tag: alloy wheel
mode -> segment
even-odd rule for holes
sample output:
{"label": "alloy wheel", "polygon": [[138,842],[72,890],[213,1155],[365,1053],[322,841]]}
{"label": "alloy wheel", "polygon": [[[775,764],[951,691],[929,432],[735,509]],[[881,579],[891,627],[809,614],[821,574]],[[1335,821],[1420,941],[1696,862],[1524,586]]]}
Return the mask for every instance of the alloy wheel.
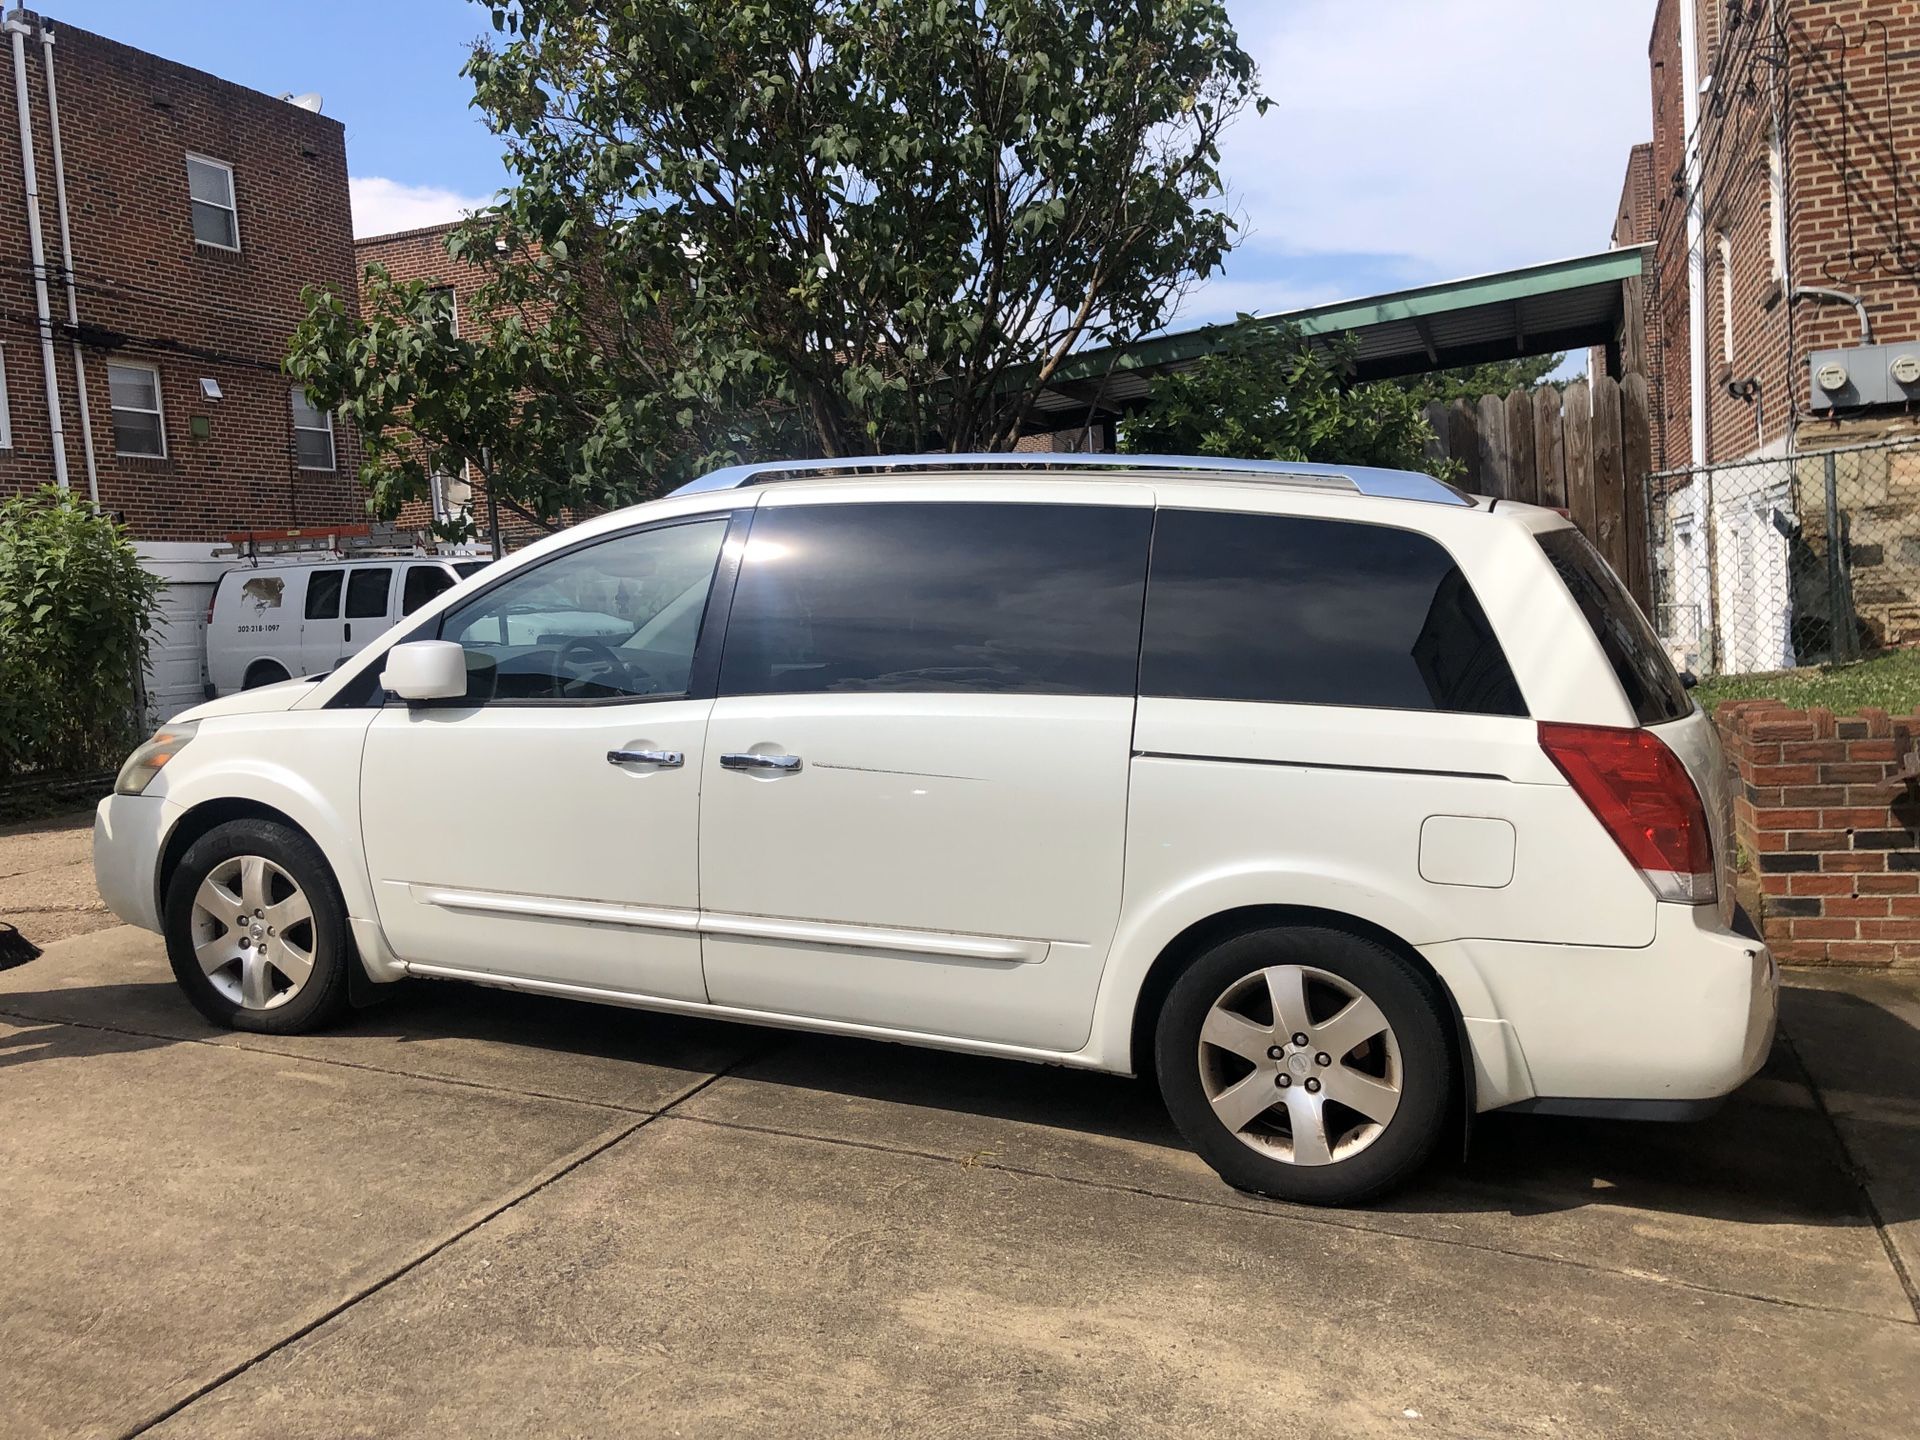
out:
{"label": "alloy wheel", "polygon": [[1403,1077],[1399,1042],[1380,1008],[1354,984],[1327,971],[1303,965],[1277,965],[1237,978],[1210,1006],[1201,1030],[1198,1058],[1203,1089],[1216,1117],[1236,1138],[1265,1157],[1298,1165],[1325,1165],[1355,1156],[1379,1138],[1399,1107]]}
{"label": "alloy wheel", "polygon": [[259,855],[240,855],[221,861],[210,870],[194,894],[190,934],[197,962],[217,991],[226,999],[246,1010],[269,1010],[285,1004],[299,994],[314,970],[316,940],[312,907],[301,887],[281,865]]}

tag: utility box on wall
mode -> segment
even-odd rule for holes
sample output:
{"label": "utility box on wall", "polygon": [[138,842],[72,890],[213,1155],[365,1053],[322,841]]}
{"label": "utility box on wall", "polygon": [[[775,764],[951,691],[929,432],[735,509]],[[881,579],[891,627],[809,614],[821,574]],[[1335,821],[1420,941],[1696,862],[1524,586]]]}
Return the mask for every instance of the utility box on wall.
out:
{"label": "utility box on wall", "polygon": [[1810,357],[1810,407],[1815,413],[1871,406],[1903,404],[1920,398],[1920,340],[1813,351]]}

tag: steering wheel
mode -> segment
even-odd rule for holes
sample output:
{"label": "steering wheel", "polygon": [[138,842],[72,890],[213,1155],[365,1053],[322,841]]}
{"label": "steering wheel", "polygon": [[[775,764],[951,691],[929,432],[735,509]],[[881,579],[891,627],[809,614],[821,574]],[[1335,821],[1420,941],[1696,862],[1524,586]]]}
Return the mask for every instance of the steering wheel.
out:
{"label": "steering wheel", "polygon": [[[568,639],[561,647],[555,659],[554,694],[563,696],[569,686],[590,683],[616,682],[606,687],[621,692],[635,694],[647,693],[653,686],[652,678],[646,672],[626,663],[602,640],[588,635]],[[569,674],[575,652],[583,652],[588,662],[577,674]]]}

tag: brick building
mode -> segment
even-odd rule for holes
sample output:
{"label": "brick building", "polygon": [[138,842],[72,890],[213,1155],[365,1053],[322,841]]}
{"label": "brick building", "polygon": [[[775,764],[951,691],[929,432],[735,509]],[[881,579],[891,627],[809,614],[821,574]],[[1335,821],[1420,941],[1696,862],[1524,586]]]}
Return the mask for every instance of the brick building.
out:
{"label": "brick building", "polygon": [[[484,271],[448,254],[447,241],[454,222],[359,239],[355,244],[355,275],[363,274],[369,265],[380,265],[395,282],[423,281],[435,289],[444,290],[450,322],[456,334],[471,334],[483,321],[474,304],[474,291],[485,281]],[[475,515],[473,476],[436,476],[429,503],[408,505],[398,518],[398,523],[413,528]],[[481,512],[476,518],[483,523],[486,519],[483,494]]]}
{"label": "brick building", "polygon": [[[1669,469],[1907,431],[1909,401],[1814,408],[1808,358],[1816,351],[1859,345],[1863,337],[1857,296],[1877,344],[1920,340],[1920,41],[1920,4],[1892,0],[1659,0],[1649,43],[1653,140],[1631,152],[1614,239],[1655,245],[1653,313],[1648,327],[1656,406],[1656,463]],[[1695,376],[1702,377],[1703,402],[1695,408]]]}
{"label": "brick building", "polygon": [[307,105],[260,93],[31,12],[13,11],[0,38],[0,86],[25,85],[27,118],[0,142],[0,245],[11,258],[0,269],[0,494],[59,482],[126,520],[149,566],[170,581],[150,679],[157,710],[198,698],[201,614],[222,562],[212,552],[233,531],[365,521],[356,436],[307,406],[279,368],[308,284],[354,294],[355,276],[343,125]]}
{"label": "brick building", "polygon": [[1687,471],[1649,487],[1657,623],[1679,663],[1700,671],[1769,670],[1920,639],[1920,452],[1857,447],[1920,434],[1920,196],[1920,6],[1909,0],[1658,0],[1649,42],[1652,142],[1631,152],[1613,239],[1653,247],[1652,282],[1646,319],[1655,471]]}
{"label": "brick building", "polygon": [[[28,222],[29,196],[17,134],[0,146],[0,243],[16,258],[0,269],[0,355],[4,355],[8,444],[0,447],[0,486],[16,490],[65,476],[69,485],[123,516],[137,538],[157,542],[205,541],[247,526],[286,526],[365,519],[354,437],[303,407],[279,366],[309,283],[352,294],[355,281],[344,137],[340,121],[78,29],[15,11],[24,46],[57,407],[49,407]],[[70,237],[71,269],[63,253],[62,233]]]}

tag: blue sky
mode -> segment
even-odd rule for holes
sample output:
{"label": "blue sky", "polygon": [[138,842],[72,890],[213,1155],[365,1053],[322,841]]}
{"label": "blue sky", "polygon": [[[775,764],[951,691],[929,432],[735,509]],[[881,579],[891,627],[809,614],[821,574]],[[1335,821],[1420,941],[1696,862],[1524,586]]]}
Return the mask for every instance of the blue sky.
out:
{"label": "blue sky", "polygon": [[[1274,106],[1264,118],[1246,117],[1227,138],[1222,165],[1246,234],[1223,273],[1189,295],[1181,320],[1189,324],[1348,297],[1599,250],[1607,244],[1629,145],[1650,135],[1646,46],[1654,0],[1277,0],[1228,0]],[[366,235],[446,219],[481,201],[504,180],[496,143],[468,106],[469,90],[459,73],[469,42],[491,27],[483,5],[463,0],[194,0],[189,6],[150,0],[43,0],[48,14],[270,93],[316,91],[346,127],[357,231]]]}

